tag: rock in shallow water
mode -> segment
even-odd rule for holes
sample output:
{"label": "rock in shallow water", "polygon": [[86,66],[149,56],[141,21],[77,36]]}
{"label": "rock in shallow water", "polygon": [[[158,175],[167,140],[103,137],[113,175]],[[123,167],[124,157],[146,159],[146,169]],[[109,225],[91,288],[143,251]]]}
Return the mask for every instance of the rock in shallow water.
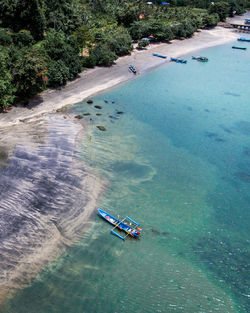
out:
{"label": "rock in shallow water", "polygon": [[106,131],[106,128],[103,126],[97,126],[98,129],[102,131]]}

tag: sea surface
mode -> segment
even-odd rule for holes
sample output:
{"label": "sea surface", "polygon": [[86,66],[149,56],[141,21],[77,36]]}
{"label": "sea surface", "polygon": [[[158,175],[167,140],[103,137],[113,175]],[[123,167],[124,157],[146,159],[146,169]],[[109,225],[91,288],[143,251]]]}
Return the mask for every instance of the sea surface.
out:
{"label": "sea surface", "polygon": [[[217,312],[224,313],[249,312],[250,302],[249,278],[250,202],[250,43],[233,42],[228,44],[196,52],[209,58],[209,62],[202,63],[191,59],[191,55],[186,56],[187,64],[168,64],[94,98],[91,105],[86,101],[76,104],[72,109],[75,115],[81,115],[87,126],[86,134],[79,143],[79,158],[92,174],[105,182],[105,191],[99,201],[99,207],[120,218],[127,215],[141,224],[143,234],[140,240],[128,239],[124,242],[110,233],[111,226],[95,214],[87,231],[77,243],[67,248],[61,256],[42,270],[27,287],[15,292],[0,310],[1,313],[140,313],[171,312],[200,313]],[[72,207],[70,212],[74,215],[74,202],[80,199],[84,189],[81,184],[71,197],[64,195]],[[247,51],[231,49],[232,45],[247,47]],[[70,180],[65,193],[69,192]]]}

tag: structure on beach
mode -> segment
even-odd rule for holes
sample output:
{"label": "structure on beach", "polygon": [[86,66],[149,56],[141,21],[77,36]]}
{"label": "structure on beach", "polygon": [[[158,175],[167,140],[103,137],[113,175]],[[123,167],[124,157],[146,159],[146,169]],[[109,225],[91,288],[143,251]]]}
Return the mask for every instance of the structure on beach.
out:
{"label": "structure on beach", "polygon": [[237,31],[242,32],[250,32],[250,20],[249,18],[249,23],[244,22],[246,23],[245,24],[238,22],[240,23],[229,23],[231,27],[235,28]]}

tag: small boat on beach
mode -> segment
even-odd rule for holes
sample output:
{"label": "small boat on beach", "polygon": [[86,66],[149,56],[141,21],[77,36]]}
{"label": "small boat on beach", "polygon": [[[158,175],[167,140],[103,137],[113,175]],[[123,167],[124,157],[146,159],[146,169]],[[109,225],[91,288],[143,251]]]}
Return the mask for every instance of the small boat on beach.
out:
{"label": "small boat on beach", "polygon": [[155,53],[153,53],[153,56],[155,56],[166,59],[168,57],[166,56]]}
{"label": "small boat on beach", "polygon": [[196,56],[198,57],[192,56],[192,59],[202,62],[207,62],[208,60],[208,58],[201,56]]}
{"label": "small boat on beach", "polygon": [[135,68],[133,67],[135,66],[129,65],[129,69],[132,73],[136,74],[137,72]]}
{"label": "small boat on beach", "polygon": [[[134,238],[138,238],[141,236],[141,232],[140,232],[142,229],[138,227],[140,224],[136,222],[129,217],[127,216],[120,221],[119,219],[114,217],[100,208],[97,209],[99,216],[100,216],[108,222],[114,226],[110,231],[110,232],[118,237],[123,240],[127,239],[125,238],[129,236],[130,236]],[[116,228],[120,230],[125,232],[126,234],[124,237],[114,231]]]}
{"label": "small boat on beach", "polygon": [[250,42],[250,39],[244,38],[245,37],[241,37],[237,39],[239,41]]}
{"label": "small boat on beach", "polygon": [[178,63],[184,63],[182,64],[187,63],[187,60],[176,58],[172,58],[171,56],[170,60],[171,58],[171,61]]}
{"label": "small boat on beach", "polygon": [[237,49],[246,50],[248,48],[244,47],[232,46],[233,49]]}

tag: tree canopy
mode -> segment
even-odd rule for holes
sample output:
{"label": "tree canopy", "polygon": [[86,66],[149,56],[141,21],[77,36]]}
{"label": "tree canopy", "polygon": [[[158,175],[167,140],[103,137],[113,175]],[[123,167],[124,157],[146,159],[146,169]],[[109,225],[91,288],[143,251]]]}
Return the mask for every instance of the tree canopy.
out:
{"label": "tree canopy", "polygon": [[214,27],[221,20],[236,13],[241,14],[249,4],[249,0],[217,0],[213,2],[206,0],[169,0],[170,5],[164,7],[160,0],[153,0],[153,5],[147,5],[146,1],[138,0],[39,0],[1,0],[0,15],[0,109],[4,109],[15,102],[29,97],[49,87],[60,86],[75,78],[84,67],[105,66],[110,66],[118,57],[129,54],[133,50],[132,41],[138,41],[138,48],[145,48],[146,42],[141,39],[152,35],[156,41],[169,41],[175,38],[191,37],[198,28]]}

